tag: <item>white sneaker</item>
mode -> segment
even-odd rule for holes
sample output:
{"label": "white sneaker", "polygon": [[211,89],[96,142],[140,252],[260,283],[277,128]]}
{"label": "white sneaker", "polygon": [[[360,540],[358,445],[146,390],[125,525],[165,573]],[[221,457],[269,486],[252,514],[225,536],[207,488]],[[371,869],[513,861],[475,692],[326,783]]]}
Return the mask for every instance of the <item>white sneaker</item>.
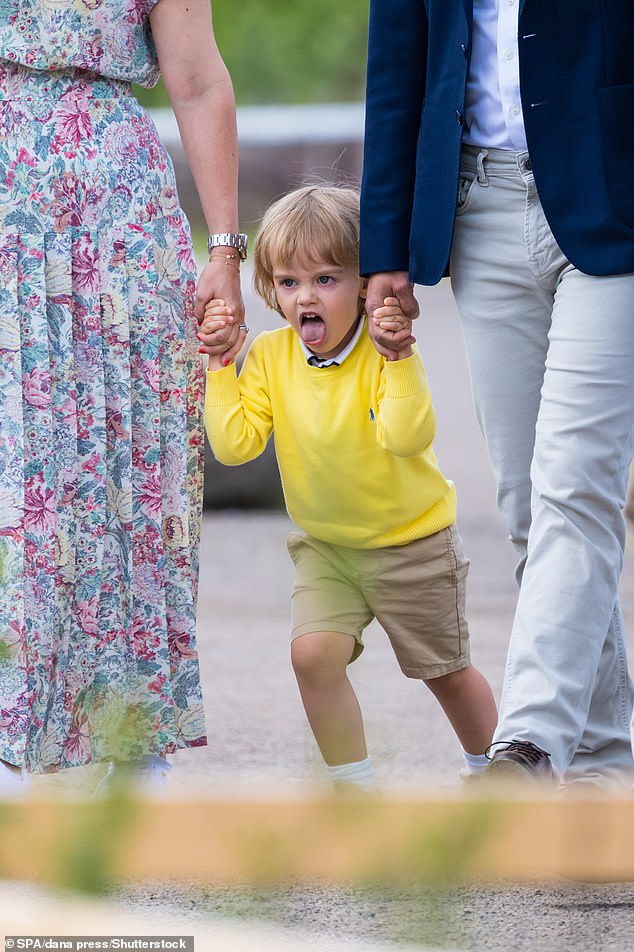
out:
{"label": "white sneaker", "polygon": [[160,798],[167,795],[168,789],[168,773],[172,769],[170,764],[163,758],[155,754],[149,754],[133,761],[111,762],[105,775],[98,785],[95,791],[95,797],[102,799],[118,792],[128,792],[136,795]]}
{"label": "white sneaker", "polygon": [[10,768],[7,764],[0,760],[0,800],[20,800],[25,798],[30,792],[30,783],[28,775],[22,767],[18,770]]}

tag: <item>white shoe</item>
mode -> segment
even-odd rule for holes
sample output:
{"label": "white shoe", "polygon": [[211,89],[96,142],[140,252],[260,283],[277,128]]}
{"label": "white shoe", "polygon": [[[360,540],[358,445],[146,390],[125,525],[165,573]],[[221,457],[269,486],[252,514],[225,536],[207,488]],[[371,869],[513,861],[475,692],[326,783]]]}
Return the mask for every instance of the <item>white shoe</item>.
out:
{"label": "white shoe", "polygon": [[168,789],[168,774],[172,766],[163,758],[155,754],[148,754],[134,761],[110,762],[107,772],[96,788],[95,797],[102,799],[118,792],[128,792],[136,795],[160,798],[167,795]]}
{"label": "white shoe", "polygon": [[0,800],[20,800],[25,798],[30,792],[30,783],[28,775],[23,768],[18,769],[13,769],[0,760]]}

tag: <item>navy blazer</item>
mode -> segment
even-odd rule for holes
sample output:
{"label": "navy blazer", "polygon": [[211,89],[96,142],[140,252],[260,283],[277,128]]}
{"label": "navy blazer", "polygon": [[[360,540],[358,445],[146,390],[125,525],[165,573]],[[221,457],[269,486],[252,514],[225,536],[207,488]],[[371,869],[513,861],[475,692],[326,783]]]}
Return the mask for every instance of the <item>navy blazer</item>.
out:
{"label": "navy blazer", "polygon": [[[548,221],[563,254],[582,272],[598,275],[634,272],[634,0],[521,0],[518,38],[521,95],[528,146],[538,191]],[[447,271],[455,217],[466,83],[471,43],[473,0],[371,0],[364,156],[361,204],[361,272],[408,270],[414,282],[434,285]]]}

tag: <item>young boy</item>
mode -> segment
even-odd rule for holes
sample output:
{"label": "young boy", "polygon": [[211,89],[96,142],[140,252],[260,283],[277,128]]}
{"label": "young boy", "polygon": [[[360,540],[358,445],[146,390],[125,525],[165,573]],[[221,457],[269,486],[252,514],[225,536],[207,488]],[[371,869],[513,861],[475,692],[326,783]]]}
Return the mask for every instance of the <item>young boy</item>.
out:
{"label": "young boy", "polygon": [[[261,453],[273,432],[288,513],[301,531],[291,533],[287,544],[297,572],[292,595],[292,663],[309,723],[334,783],[352,790],[375,791],[375,779],[357,698],[347,675],[347,665],[362,653],[362,630],[376,617],[386,631],[404,675],[424,681],[438,699],[461,742],[468,774],[483,769],[496,721],[496,707],[488,682],[469,662],[469,636],[464,614],[467,563],[455,525],[455,489],[440,471],[433,450],[435,416],[422,362],[410,336],[392,362],[383,358],[369,340],[364,313],[365,282],[358,274],[359,200],[355,190],[330,186],[305,186],[275,202],[265,214],[254,248],[255,288],[267,304],[287,320],[287,326],[261,334],[252,342],[238,378],[233,361],[223,367],[223,357],[210,357],[205,402],[205,427],[216,459],[228,465],[242,464]],[[198,336],[209,346],[216,331],[232,316],[222,301],[210,301]],[[395,298],[373,313],[395,331],[406,322]]]}

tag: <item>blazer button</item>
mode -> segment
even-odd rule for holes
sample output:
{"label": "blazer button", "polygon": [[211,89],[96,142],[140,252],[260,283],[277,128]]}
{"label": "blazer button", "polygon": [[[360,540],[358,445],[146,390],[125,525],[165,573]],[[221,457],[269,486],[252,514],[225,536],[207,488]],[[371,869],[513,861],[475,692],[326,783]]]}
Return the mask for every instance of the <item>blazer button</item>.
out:
{"label": "blazer button", "polygon": [[459,125],[462,126],[464,122],[464,117],[462,112],[460,109],[456,109],[455,116],[456,114],[456,120]]}
{"label": "blazer button", "polygon": [[463,43],[461,43],[460,47],[463,54],[466,59],[468,56],[468,47]]}

